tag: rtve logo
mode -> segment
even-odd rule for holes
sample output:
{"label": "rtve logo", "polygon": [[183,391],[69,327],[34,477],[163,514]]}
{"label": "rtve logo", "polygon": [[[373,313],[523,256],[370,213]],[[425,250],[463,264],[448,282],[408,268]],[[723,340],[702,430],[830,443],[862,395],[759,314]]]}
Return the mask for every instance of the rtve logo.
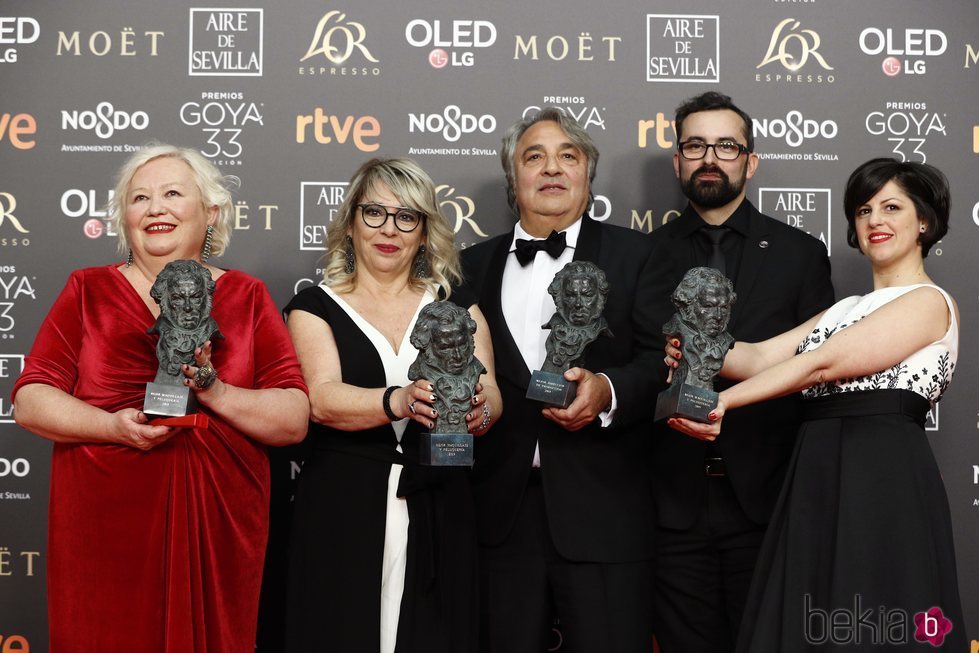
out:
{"label": "rtve logo", "polygon": [[298,115],[296,121],[296,143],[305,143],[307,138],[307,132],[311,129],[313,137],[318,144],[329,144],[333,142],[344,144],[352,138],[354,145],[362,152],[373,152],[379,149],[380,145],[378,138],[381,133],[381,125],[378,119],[372,116],[353,117],[349,115],[343,118],[326,113],[322,107],[316,107],[312,115]]}
{"label": "rtve logo", "polygon": [[23,150],[32,149],[37,142],[32,138],[23,138],[33,136],[37,131],[37,124],[35,119],[31,114],[20,113],[13,116],[9,113],[2,113],[0,117],[0,144],[7,139],[13,147]]}

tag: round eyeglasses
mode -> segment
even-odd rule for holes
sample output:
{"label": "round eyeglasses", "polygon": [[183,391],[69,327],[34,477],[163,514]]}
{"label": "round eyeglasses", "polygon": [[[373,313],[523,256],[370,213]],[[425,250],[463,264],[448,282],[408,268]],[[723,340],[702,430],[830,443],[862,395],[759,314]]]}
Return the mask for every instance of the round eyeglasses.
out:
{"label": "round eyeglasses", "polygon": [[733,141],[721,141],[713,144],[709,144],[701,141],[685,141],[678,144],[678,149],[683,158],[693,160],[703,159],[706,155],[708,149],[713,148],[715,157],[721,160],[734,160],[740,157],[742,153],[748,152],[748,148],[745,146]]}
{"label": "round eyeglasses", "polygon": [[362,219],[367,226],[375,229],[383,227],[389,217],[393,217],[394,224],[399,231],[406,233],[413,232],[427,215],[423,213],[406,207],[388,207],[375,203],[363,203],[356,206],[361,209]]}

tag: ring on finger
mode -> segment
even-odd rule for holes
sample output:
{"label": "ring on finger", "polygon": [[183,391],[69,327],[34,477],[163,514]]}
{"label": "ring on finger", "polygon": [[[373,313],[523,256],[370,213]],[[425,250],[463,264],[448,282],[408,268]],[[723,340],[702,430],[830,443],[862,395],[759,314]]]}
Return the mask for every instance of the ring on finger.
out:
{"label": "ring on finger", "polygon": [[199,389],[204,390],[210,387],[217,378],[216,372],[213,366],[209,363],[208,362],[198,368],[194,375],[194,379],[195,383]]}
{"label": "ring on finger", "polygon": [[486,429],[490,421],[490,410],[488,406],[488,402],[483,403],[483,419],[476,429],[481,430]]}
{"label": "ring on finger", "polygon": [[419,400],[415,399],[410,402],[408,406],[409,411],[413,414],[416,414],[415,403]]}

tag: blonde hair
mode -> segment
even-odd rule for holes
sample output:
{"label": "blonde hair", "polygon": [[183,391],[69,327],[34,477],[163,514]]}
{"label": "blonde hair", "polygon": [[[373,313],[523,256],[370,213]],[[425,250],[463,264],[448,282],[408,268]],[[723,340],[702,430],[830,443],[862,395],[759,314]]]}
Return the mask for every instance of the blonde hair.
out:
{"label": "blonde hair", "polygon": [[346,255],[345,238],[355,218],[358,204],[380,185],[385,187],[405,206],[426,214],[422,227],[426,242],[425,256],[431,274],[425,278],[410,277],[410,283],[415,287],[426,288],[434,294],[447,298],[451,292],[452,285],[460,283],[462,279],[459,255],[454,245],[454,231],[440,211],[433,182],[427,173],[413,160],[406,158],[374,158],[363,164],[351,178],[344,201],[327,228],[326,259],[324,282],[338,292],[346,292],[356,287],[357,267],[351,274],[345,271]]}
{"label": "blonde hair", "polygon": [[[126,209],[129,187],[134,176],[141,167],[153,160],[169,157],[182,161],[191,169],[194,180],[200,192],[205,209],[217,206],[218,214],[214,227],[211,250],[213,256],[223,255],[231,238],[234,209],[230,188],[240,184],[239,178],[231,175],[225,176],[206,158],[196,150],[157,142],[150,142],[130,156],[118,171],[113,196],[106,208],[112,227],[118,235],[118,252],[125,254],[129,245],[123,222]],[[203,246],[204,236],[202,232],[201,238]]]}

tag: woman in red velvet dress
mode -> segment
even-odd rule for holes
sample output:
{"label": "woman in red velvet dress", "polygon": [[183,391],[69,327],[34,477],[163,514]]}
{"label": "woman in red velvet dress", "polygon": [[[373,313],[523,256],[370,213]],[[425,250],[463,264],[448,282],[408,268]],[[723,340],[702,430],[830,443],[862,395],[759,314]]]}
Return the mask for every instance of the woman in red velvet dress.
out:
{"label": "woman in red velvet dress", "polygon": [[[14,391],[16,422],[53,443],[49,528],[48,573],[50,651],[243,653],[254,648],[258,602],[267,533],[270,477],[265,446],[299,442],[305,435],[309,411],[304,382],[285,326],[263,283],[239,271],[220,269],[204,262],[209,254],[221,255],[229,239],[233,207],[226,178],[197,151],[156,144],[135,153],[121,169],[110,212],[128,262],[74,271],[44,321]],[[210,424],[205,430],[150,425],[142,409],[146,383],[152,381],[157,370],[156,335],[147,334],[160,312],[149,290],[165,263],[186,258],[204,263],[216,282],[212,315],[225,338],[196,349],[194,364],[182,366],[183,383],[193,391]],[[217,373],[212,383],[197,371],[210,365]]]}

